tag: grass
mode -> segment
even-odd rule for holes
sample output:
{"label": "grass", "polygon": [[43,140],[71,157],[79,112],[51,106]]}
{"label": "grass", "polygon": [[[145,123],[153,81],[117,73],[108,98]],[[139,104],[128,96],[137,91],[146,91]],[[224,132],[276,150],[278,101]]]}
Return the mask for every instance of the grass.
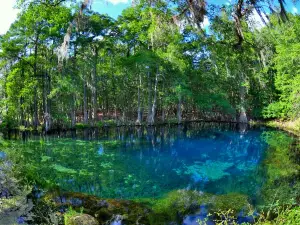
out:
{"label": "grass", "polygon": [[266,125],[268,126],[282,129],[294,134],[298,136],[300,135],[300,117],[299,119],[292,121],[276,121],[278,120],[267,122]]}
{"label": "grass", "polygon": [[263,125],[274,128],[278,128],[284,130],[297,136],[300,136],[300,118],[297,118],[299,119],[285,121],[281,120],[274,120],[265,122],[251,121],[250,122],[251,125]]}

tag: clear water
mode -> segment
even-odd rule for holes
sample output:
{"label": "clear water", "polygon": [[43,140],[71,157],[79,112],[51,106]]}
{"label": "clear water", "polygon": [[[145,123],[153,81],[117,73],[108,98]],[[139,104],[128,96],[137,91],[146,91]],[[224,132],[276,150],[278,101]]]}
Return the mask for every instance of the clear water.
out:
{"label": "clear water", "polygon": [[146,128],[122,128],[100,131],[90,130],[74,133],[62,133],[44,137],[31,136],[28,140],[22,143],[16,141],[14,146],[9,146],[17,151],[15,157],[28,176],[45,186],[58,186],[64,190],[69,191],[82,192],[106,198],[118,198],[127,199],[159,197],[166,193],[178,189],[185,189],[196,190],[215,194],[238,193],[245,194],[255,201],[256,196],[265,180],[265,173],[261,166],[267,146],[263,137],[264,130],[258,129],[240,130],[228,125],[192,124],[185,126]]}

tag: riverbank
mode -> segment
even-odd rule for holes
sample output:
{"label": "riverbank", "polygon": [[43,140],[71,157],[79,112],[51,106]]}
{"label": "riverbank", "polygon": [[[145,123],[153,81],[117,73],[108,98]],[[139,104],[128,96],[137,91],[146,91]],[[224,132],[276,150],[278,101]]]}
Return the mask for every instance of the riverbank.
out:
{"label": "riverbank", "polygon": [[[176,119],[172,119],[168,120],[163,121],[165,122],[160,121],[153,123],[155,124],[150,125],[144,122],[144,123],[137,124],[133,121],[122,122],[118,121],[111,120],[99,121],[97,123],[93,124],[76,123],[74,127],[63,125],[58,126],[54,126],[46,132],[45,127],[42,125],[37,126],[36,128],[32,126],[27,127],[23,126],[6,126],[0,125],[0,132],[5,133],[28,132],[41,133],[45,134],[46,133],[50,135],[54,133],[65,131],[85,130],[90,129],[95,129],[102,130],[100,129],[121,128],[142,128],[142,127],[146,128],[166,126],[166,127],[173,126],[177,126],[179,125],[184,127],[190,124],[195,123],[212,124],[229,125],[232,127],[236,127],[245,129],[248,125],[245,123],[239,123],[235,121],[217,120],[205,120],[201,119],[195,120],[182,120],[179,124]],[[253,122],[253,124],[262,125],[266,125],[263,123]],[[252,125],[251,121],[249,124]]]}
{"label": "riverbank", "polygon": [[290,121],[271,121],[266,123],[266,125],[270,127],[279,128],[284,130],[297,136],[300,136],[300,119],[296,119],[298,120]]}
{"label": "riverbank", "polygon": [[252,121],[251,120],[250,125],[261,125],[274,128],[283,130],[294,135],[299,136],[300,136],[300,118],[295,120],[282,121],[278,120],[266,121]]}

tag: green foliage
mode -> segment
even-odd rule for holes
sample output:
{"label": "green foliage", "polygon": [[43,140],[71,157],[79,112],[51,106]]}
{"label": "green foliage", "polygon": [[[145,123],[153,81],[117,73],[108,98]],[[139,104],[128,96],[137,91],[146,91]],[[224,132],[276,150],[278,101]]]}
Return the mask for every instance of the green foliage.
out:
{"label": "green foliage", "polygon": [[279,101],[280,102],[276,102],[272,103],[266,107],[263,111],[263,114],[264,118],[270,118],[272,119],[277,118],[286,119],[287,117],[287,115],[290,110],[286,104],[286,103]]}
{"label": "green foliage", "polygon": [[100,121],[98,122],[97,123],[97,127],[102,128],[104,125],[105,124],[101,121]]}
{"label": "green foliage", "polygon": [[115,120],[106,120],[102,122],[105,124],[103,125],[108,126],[116,126],[117,125]]}
{"label": "green foliage", "polygon": [[[74,128],[83,129],[89,124],[99,127],[106,126],[116,126],[112,119],[121,124],[135,124],[137,111],[155,114],[154,121],[159,122],[164,114],[166,121],[173,118],[236,121],[243,108],[251,118],[284,118],[297,117],[299,84],[297,56],[298,48],[297,42],[299,31],[297,27],[299,17],[291,15],[290,23],[280,24],[273,19],[274,26],[255,31],[243,20],[241,24],[245,40],[239,50],[233,47],[236,40],[236,34],[231,16],[233,8],[227,7],[221,14],[210,17],[210,29],[205,29],[204,33],[187,24],[179,29],[172,21],[173,15],[181,14],[164,2],[158,2],[152,5],[142,2],[133,7],[124,10],[117,20],[90,10],[83,10],[82,21],[76,21],[76,28],[67,30],[70,22],[76,15],[73,8],[47,1],[34,1],[27,4],[20,4],[21,14],[7,33],[1,37],[0,46],[1,68],[5,69],[0,81],[1,113],[5,120],[3,126],[9,129],[21,126],[37,128],[40,122],[45,129],[58,128]],[[61,53],[56,51],[66,37],[71,34],[68,44],[70,58],[63,63],[58,63]],[[146,114],[139,123],[147,125]],[[283,32],[287,28],[289,33]]]}
{"label": "green foliage", "polygon": [[83,129],[91,127],[90,126],[90,125],[82,123],[76,123],[75,126],[76,129]]}
{"label": "green foliage", "polygon": [[64,224],[67,225],[71,225],[71,221],[70,219],[75,216],[78,215],[82,214],[83,212],[83,208],[81,208],[80,212],[75,211],[72,207],[69,207],[66,213],[64,213]]}
{"label": "green foliage", "polygon": [[[1,68],[5,71],[0,80],[0,111],[4,119],[3,128],[10,129],[21,126],[37,128],[40,122],[45,129],[74,127],[80,129],[85,128],[88,123],[98,127],[115,125],[112,119],[123,124],[135,124],[137,111],[149,113],[154,109],[154,121],[159,123],[163,113],[165,121],[172,118],[236,121],[242,111],[254,119],[268,118],[293,119],[299,117],[300,106],[299,99],[300,82],[299,69],[299,15],[289,15],[289,23],[279,23],[274,13],[269,16],[273,26],[266,26],[259,30],[253,29],[248,16],[242,19],[241,24],[244,40],[240,48],[236,48],[237,39],[234,21],[231,16],[234,6],[225,7],[223,11],[215,14],[210,19],[210,25],[201,32],[193,26],[186,24],[179,29],[172,21],[185,8],[180,3],[175,10],[163,1],[150,5],[143,1],[133,7],[124,10],[117,20],[90,10],[83,10],[82,18],[76,21],[75,28],[67,30],[72,19],[77,17],[72,6],[68,7],[55,1],[20,1],[21,13],[6,35],[1,36],[0,45]],[[63,41],[66,33],[71,35],[68,44],[70,58],[63,63],[57,63],[61,53],[56,51]],[[139,123],[150,124],[145,115]],[[101,119],[96,115],[100,112],[107,115]],[[45,115],[49,116],[49,121],[45,121]]]}

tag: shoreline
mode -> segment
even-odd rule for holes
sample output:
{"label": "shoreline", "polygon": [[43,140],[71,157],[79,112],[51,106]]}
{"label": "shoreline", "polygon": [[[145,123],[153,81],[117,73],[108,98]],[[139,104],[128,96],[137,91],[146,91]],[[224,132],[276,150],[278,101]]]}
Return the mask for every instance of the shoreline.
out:
{"label": "shoreline", "polygon": [[298,120],[294,120],[282,121],[274,120],[263,122],[255,122],[257,121],[250,122],[251,125],[255,125],[255,126],[259,125],[263,125],[269,127],[282,130],[298,137],[300,137],[300,119],[296,119]]}
{"label": "shoreline", "polygon": [[106,123],[102,121],[98,121],[103,123],[102,124],[101,126],[97,125],[90,124],[78,123],[73,127],[69,127],[65,126],[57,127],[52,128],[46,132],[43,126],[41,125],[36,128],[32,127],[33,126],[27,127],[21,126],[13,128],[8,128],[0,129],[0,132],[23,132],[27,131],[32,132],[45,132],[51,134],[52,132],[61,131],[72,131],[76,130],[95,129],[117,128],[126,127],[131,128],[148,127],[171,126],[180,126],[178,125],[184,126],[191,123],[207,123],[224,124],[250,126],[258,124],[256,122],[252,125],[251,121],[247,123],[241,123],[236,121],[214,120],[204,120],[201,119],[197,120],[191,120],[181,121],[179,124],[177,121],[173,121],[157,122],[153,124],[149,124],[145,123],[137,124],[133,122],[123,123],[119,123],[115,122],[111,123]]}

